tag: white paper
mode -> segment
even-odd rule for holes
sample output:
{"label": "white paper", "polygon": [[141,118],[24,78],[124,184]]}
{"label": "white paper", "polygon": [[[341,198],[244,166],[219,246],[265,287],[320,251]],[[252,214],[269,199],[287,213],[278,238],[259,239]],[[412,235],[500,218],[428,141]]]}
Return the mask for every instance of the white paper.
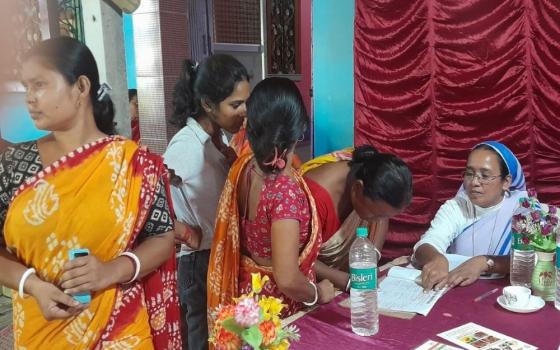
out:
{"label": "white paper", "polygon": [[[403,267],[395,266],[390,269],[386,277],[380,284],[378,292],[378,305],[379,309],[387,311],[395,311],[414,312],[426,316],[441,297],[447,290],[432,291],[425,293],[421,285],[421,278],[420,280],[421,271],[412,267]],[[452,254],[446,254],[449,264],[450,270],[455,268],[465,261],[469,259],[468,257]]]}
{"label": "white paper", "polygon": [[534,350],[539,348],[497,332],[474,323],[469,323],[439,334],[437,335],[442,338],[460,346],[468,350]]}
{"label": "white paper", "polygon": [[462,349],[431,340],[429,340],[424,343],[418,347],[417,347],[413,350],[462,350]]}
{"label": "white paper", "polygon": [[447,290],[443,289],[436,291],[432,291],[425,293],[420,285],[413,280],[397,278],[388,276],[381,283],[378,292],[378,309],[386,311],[395,311],[414,312],[426,316],[430,311],[438,300]]}

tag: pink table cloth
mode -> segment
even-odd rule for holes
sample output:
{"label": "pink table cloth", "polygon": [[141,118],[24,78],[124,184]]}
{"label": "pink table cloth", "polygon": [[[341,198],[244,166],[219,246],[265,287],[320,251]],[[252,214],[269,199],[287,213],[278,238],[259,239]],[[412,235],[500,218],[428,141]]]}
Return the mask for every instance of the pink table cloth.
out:
{"label": "pink table cloth", "polygon": [[[468,287],[458,287],[445,294],[436,304],[427,317],[419,315],[410,320],[399,319],[380,315],[380,330],[377,335],[370,337],[362,337],[352,333],[350,323],[350,310],[338,304],[349,295],[345,294],[339,296],[329,304],[324,305],[292,323],[300,327],[301,341],[293,343],[292,350],[312,350],[349,349],[353,350],[370,349],[383,350],[396,349],[400,350],[413,349],[430,339],[446,343],[438,334],[469,322],[473,322],[538,347],[544,350],[557,350],[560,344],[560,311],[556,310],[553,303],[547,302],[545,307],[535,313],[525,314],[513,313],[502,308],[496,301],[501,292],[501,288],[509,283],[508,279],[499,280],[480,280]],[[474,302],[474,298],[499,286],[500,291],[485,298],[478,302]]]}

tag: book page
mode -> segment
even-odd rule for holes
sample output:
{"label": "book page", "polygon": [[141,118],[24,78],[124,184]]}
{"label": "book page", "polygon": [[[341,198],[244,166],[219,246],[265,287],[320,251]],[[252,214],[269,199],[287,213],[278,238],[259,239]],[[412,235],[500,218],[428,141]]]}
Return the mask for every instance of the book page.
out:
{"label": "book page", "polygon": [[533,350],[538,348],[518,340],[497,332],[474,323],[468,323],[437,335],[442,338],[460,346],[468,350]]}
{"label": "book page", "polygon": [[[423,288],[413,280],[387,276],[380,284],[378,291],[378,309],[386,311],[395,311],[414,312],[426,316],[430,311],[438,300],[447,290],[445,289],[424,293]],[[409,270],[404,268],[401,269]]]}
{"label": "book page", "polygon": [[404,279],[405,279],[413,281],[417,280],[420,276],[421,274],[421,270],[416,269],[407,267],[393,266],[395,267],[390,268],[387,275],[389,277]]}
{"label": "book page", "polygon": [[[395,266],[390,269],[385,279],[380,283],[378,293],[378,306],[380,310],[388,311],[409,312],[414,312],[426,316],[441,297],[448,289],[444,289],[425,293],[421,285],[421,270],[415,269],[410,265],[406,267]],[[449,264],[450,270],[454,269],[465,261],[470,257],[452,254],[446,254]]]}

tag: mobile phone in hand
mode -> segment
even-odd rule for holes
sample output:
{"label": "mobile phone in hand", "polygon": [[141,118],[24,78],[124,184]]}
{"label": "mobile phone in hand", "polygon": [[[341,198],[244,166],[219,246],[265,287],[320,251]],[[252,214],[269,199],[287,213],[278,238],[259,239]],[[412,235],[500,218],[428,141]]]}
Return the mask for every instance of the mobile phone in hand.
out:
{"label": "mobile phone in hand", "polygon": [[[69,260],[73,260],[79,257],[88,256],[89,254],[89,250],[87,249],[71,249],[69,252]],[[75,300],[82,304],[89,304],[91,301],[91,294],[86,292],[76,294],[72,295]]]}

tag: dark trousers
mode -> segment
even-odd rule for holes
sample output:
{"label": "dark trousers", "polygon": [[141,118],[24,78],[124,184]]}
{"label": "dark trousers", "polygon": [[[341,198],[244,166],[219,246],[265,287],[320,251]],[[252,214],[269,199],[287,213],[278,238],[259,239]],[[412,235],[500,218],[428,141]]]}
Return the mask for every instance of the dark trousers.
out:
{"label": "dark trousers", "polygon": [[187,346],[183,346],[183,350],[208,350],[208,344],[207,300],[207,276],[210,252],[208,249],[203,251],[197,251],[179,258],[178,271],[178,282],[179,294],[182,318],[182,335],[183,339],[187,339]]}

